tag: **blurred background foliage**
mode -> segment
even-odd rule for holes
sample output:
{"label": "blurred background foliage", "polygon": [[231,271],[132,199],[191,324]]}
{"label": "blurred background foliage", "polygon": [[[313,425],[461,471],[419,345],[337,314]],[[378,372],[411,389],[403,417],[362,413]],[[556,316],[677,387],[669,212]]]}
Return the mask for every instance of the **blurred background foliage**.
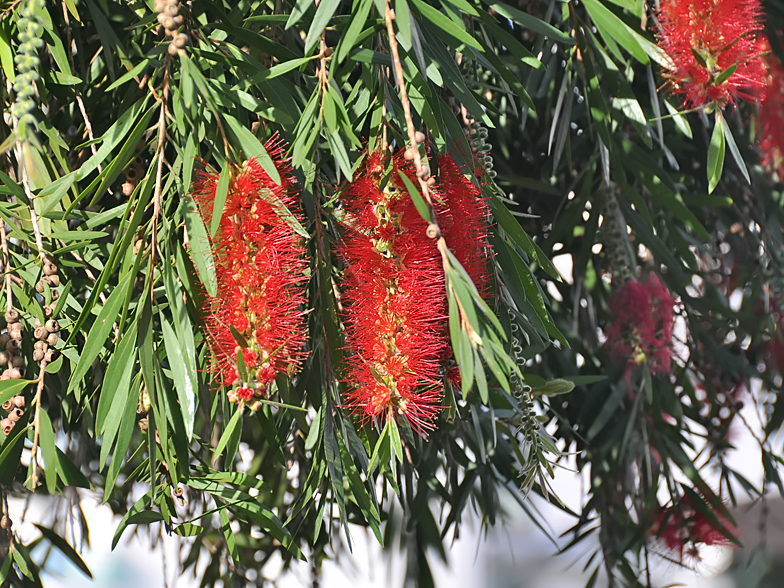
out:
{"label": "blurred background foliage", "polygon": [[[407,549],[406,585],[431,586],[428,558],[442,556],[470,511],[489,527],[505,518],[500,495],[508,495],[539,524],[540,516],[527,497],[533,491],[558,503],[547,482],[561,461],[590,472],[585,506],[575,517],[565,549],[597,535],[585,567],[588,586],[604,571],[610,585],[644,585],[650,558],[682,560],[700,538],[684,536],[680,555],[661,547],[669,509],[687,504],[729,543],[733,524],[726,506],[740,489],[754,501],[783,488],[781,447],[773,441],[784,415],[776,394],[781,384],[782,198],[780,178],[759,164],[754,104],[729,105],[719,117],[704,110],[682,111],[679,99],[663,92],[654,8],[638,0],[401,0],[193,1],[179,3],[99,0],[19,0],[0,6],[0,59],[4,113],[0,128],[0,215],[4,219],[4,304],[17,310],[24,328],[22,377],[0,380],[0,399],[26,398],[13,430],[0,436],[1,498],[31,493],[58,495],[69,503],[66,515],[29,545],[16,538],[6,500],[0,503],[8,522],[0,533],[0,584],[40,585],[40,562],[30,551],[57,549],[88,573],[77,552],[88,533],[74,487],[96,491],[121,519],[114,540],[159,521],[164,531],[192,538],[180,554],[184,573],[200,573],[201,586],[244,585],[245,570],[262,567],[273,555],[310,561],[316,583],[322,561],[350,547],[352,526],[368,527],[385,546]],[[405,149],[409,136],[387,30],[392,23],[415,128],[424,132],[432,169],[448,153],[485,192],[492,214],[494,292],[485,303],[459,264],[446,265],[455,359],[464,377],[462,390],[445,378],[445,408],[426,440],[402,423],[364,427],[342,407],[346,387],[339,292],[341,193],[367,148]],[[307,361],[297,378],[278,378],[272,401],[242,415],[210,378],[202,312],[217,287],[209,233],[189,193],[200,170],[225,171],[253,157],[275,178],[264,142],[276,134],[285,141],[302,200],[309,267]],[[631,368],[607,351],[604,332],[614,317],[611,295],[624,276],[658,275],[676,300],[671,373],[652,375],[644,357]],[[725,465],[730,427],[752,426],[738,416],[742,402],[755,404],[765,478],[749,481]],[[37,361],[32,333],[51,316],[57,321],[56,351]],[[772,46],[784,21],[784,5],[768,0],[763,5]],[[735,147],[722,168],[711,146],[715,124]],[[719,468],[720,486],[703,479],[709,468]],[[59,279],[42,280],[53,263]],[[84,531],[64,540],[71,523]]]}

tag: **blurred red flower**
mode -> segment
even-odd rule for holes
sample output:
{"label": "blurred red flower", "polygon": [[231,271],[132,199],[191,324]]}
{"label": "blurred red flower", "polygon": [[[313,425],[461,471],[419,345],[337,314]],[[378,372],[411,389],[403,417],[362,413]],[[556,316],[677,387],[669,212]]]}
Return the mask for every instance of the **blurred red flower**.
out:
{"label": "blurred red flower", "polygon": [[646,362],[652,374],[669,373],[672,350],[672,337],[675,301],[656,274],[650,273],[645,283],[635,280],[628,281],[609,297],[608,305],[616,317],[606,330],[606,344],[612,353],[623,359],[628,364]]}
{"label": "blurred red flower", "polygon": [[[763,55],[770,50],[767,40],[763,33],[761,0],[661,0],[659,15],[659,45],[671,59],[671,67],[664,73],[673,92],[684,96],[684,106],[699,107],[714,102],[721,108],[738,99],[754,101],[760,98],[765,86],[766,68]],[[736,69],[725,79],[721,75],[734,65]]]}
{"label": "blurred red flower", "polygon": [[[682,562],[685,555],[697,559],[699,558],[699,545],[718,546],[728,546],[732,544],[732,540],[723,533],[718,526],[703,513],[694,508],[689,498],[684,496],[678,502],[667,508],[661,508],[657,520],[650,530],[650,534],[658,537],[660,543],[678,562]],[[716,520],[724,527],[728,528],[728,522],[718,513],[714,512]],[[727,530],[732,533],[732,528]]]}
{"label": "blurred red flower", "polygon": [[768,66],[767,86],[765,96],[759,104],[757,116],[757,125],[759,140],[759,146],[761,154],[760,163],[771,172],[777,175],[779,181],[784,181],[784,71],[776,55],[771,53],[767,58]]}

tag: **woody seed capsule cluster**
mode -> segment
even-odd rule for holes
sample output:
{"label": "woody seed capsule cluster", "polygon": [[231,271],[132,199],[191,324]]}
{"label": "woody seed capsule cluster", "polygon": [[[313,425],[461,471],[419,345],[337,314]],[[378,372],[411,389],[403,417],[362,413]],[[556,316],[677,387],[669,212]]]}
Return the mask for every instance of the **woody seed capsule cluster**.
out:
{"label": "woody seed capsule cluster", "polygon": [[[19,312],[12,308],[4,314],[7,325],[7,332],[0,334],[0,366],[7,366],[0,376],[0,380],[22,379],[25,365],[24,358],[20,355],[23,327],[20,321]],[[0,422],[0,428],[5,435],[9,434],[24,413],[25,398],[20,394],[2,404],[2,408],[8,413],[7,417]]]}
{"label": "woody seed capsule cluster", "polygon": [[189,43],[189,36],[185,33],[177,33],[184,23],[184,19],[180,12],[180,5],[178,0],[155,0],[154,8],[158,15],[157,20],[164,30],[165,36],[171,40],[167,49],[169,55],[175,56]]}

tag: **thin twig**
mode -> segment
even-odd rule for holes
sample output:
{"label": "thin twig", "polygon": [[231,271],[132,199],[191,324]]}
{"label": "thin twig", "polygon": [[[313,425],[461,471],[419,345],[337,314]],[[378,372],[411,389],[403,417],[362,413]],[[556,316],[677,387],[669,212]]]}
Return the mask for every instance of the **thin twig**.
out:
{"label": "thin twig", "polygon": [[[151,267],[154,267],[155,261],[155,255],[157,248],[157,226],[161,208],[162,188],[162,178],[164,159],[164,153],[166,134],[166,112],[169,90],[169,68],[171,57],[167,55],[164,71],[163,90],[158,128],[158,141],[156,153],[157,163],[156,180],[154,194],[154,206],[152,222],[152,238],[151,261]],[[151,287],[151,296],[153,296],[153,290]]]}
{"label": "thin twig", "polygon": [[7,302],[6,307],[9,312],[13,307],[12,286],[12,275],[10,271],[10,257],[5,227],[5,221],[0,218],[0,244],[2,245],[4,272],[7,292],[6,293]]}
{"label": "thin twig", "polygon": [[[445,240],[440,231],[427,182],[426,174],[419,151],[417,138],[412,116],[410,103],[406,89],[403,68],[401,63],[393,25],[395,17],[388,0],[386,0],[385,20],[395,73],[405,117],[407,134],[411,145],[411,150],[422,195],[427,203],[430,213],[430,224],[427,229],[427,236],[437,239],[437,248],[441,256],[445,277],[452,268],[449,258],[449,251]],[[480,337],[473,328],[459,297],[455,295],[451,282],[447,278],[447,286],[458,307],[462,327],[468,335],[473,345],[480,345],[482,341]]]}
{"label": "thin twig", "polygon": [[432,238],[440,237],[440,233],[435,216],[429,189],[426,182],[421,156],[419,152],[415,129],[411,113],[410,103],[406,89],[403,68],[401,63],[393,25],[395,17],[388,0],[386,0],[385,20],[394,67],[402,105],[404,110],[407,132],[413,154],[413,158],[422,194],[430,208],[432,225],[434,225],[435,233],[429,229],[428,233]]}
{"label": "thin twig", "polygon": [[40,423],[41,395],[44,385],[44,378],[47,361],[45,357],[40,363],[40,371],[37,380],[36,394],[34,400],[35,409],[34,422],[34,434],[33,445],[31,451],[31,484],[33,491],[37,487],[38,477],[38,472],[37,453],[39,442]]}

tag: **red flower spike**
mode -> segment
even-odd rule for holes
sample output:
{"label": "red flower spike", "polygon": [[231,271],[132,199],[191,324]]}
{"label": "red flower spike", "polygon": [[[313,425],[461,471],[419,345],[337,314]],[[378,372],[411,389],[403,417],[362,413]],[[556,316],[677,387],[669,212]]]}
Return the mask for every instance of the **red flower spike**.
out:
{"label": "red flower spike", "polygon": [[669,373],[672,352],[673,308],[675,301],[656,275],[651,273],[645,283],[631,279],[609,297],[608,304],[615,314],[615,319],[606,330],[606,344],[612,353],[621,357],[630,365],[646,360],[652,374]]}
{"label": "red flower spike", "polygon": [[[277,213],[268,198],[274,196],[289,208],[296,217],[296,194],[290,168],[282,159],[283,149],[274,139],[265,145],[281,177],[281,185],[275,184],[255,159],[233,170],[219,227],[212,241],[217,279],[217,295],[211,300],[205,319],[217,378],[222,385],[231,385],[239,380],[236,363],[237,353],[240,349],[229,327],[234,327],[248,345],[242,351],[248,377],[259,385],[260,393],[265,394],[271,382],[280,374],[292,375],[297,371],[306,354],[303,350],[306,334],[303,305],[306,301],[304,283],[308,280],[303,240]],[[218,179],[218,173],[204,173],[195,186],[194,196],[205,224],[210,225]]]}
{"label": "red flower spike", "polygon": [[351,387],[347,395],[347,406],[364,421],[372,420],[382,424],[388,419],[403,417],[422,437],[434,427],[433,422],[441,408],[441,362],[449,351],[445,325],[447,313],[443,269],[435,241],[426,236],[427,223],[420,216],[398,174],[400,169],[414,178],[413,167],[399,156],[395,157],[389,183],[382,189],[381,184],[384,168],[383,154],[377,152],[368,155],[354,182],[344,190],[343,197],[346,222],[340,253],[345,263],[343,299],[347,347],[350,352],[346,379]]}
{"label": "red flower spike", "polygon": [[488,240],[488,221],[490,214],[486,199],[481,192],[462,172],[449,155],[439,158],[439,179],[438,192],[443,198],[447,211],[439,217],[439,223],[449,248],[464,268],[482,296],[486,299],[490,293],[491,275],[489,267],[490,247]]}
{"label": "red flower spike", "polygon": [[[682,497],[678,503],[660,510],[657,520],[650,530],[650,534],[658,537],[659,544],[679,562],[683,562],[684,555],[699,559],[699,545],[716,546],[730,546],[733,542],[719,530],[705,515],[694,508],[687,497]],[[714,513],[716,517],[724,527],[728,527],[728,521],[724,520],[718,513]]]}
{"label": "red flower spike", "polygon": [[[713,102],[722,108],[738,99],[756,101],[764,90],[766,71],[763,55],[769,51],[767,40],[763,33],[761,0],[662,0],[658,17],[660,22],[659,43],[672,62],[669,70],[664,73],[673,92],[684,96],[684,106],[696,108]],[[719,80],[722,73],[732,66],[738,68],[725,80]]]}

